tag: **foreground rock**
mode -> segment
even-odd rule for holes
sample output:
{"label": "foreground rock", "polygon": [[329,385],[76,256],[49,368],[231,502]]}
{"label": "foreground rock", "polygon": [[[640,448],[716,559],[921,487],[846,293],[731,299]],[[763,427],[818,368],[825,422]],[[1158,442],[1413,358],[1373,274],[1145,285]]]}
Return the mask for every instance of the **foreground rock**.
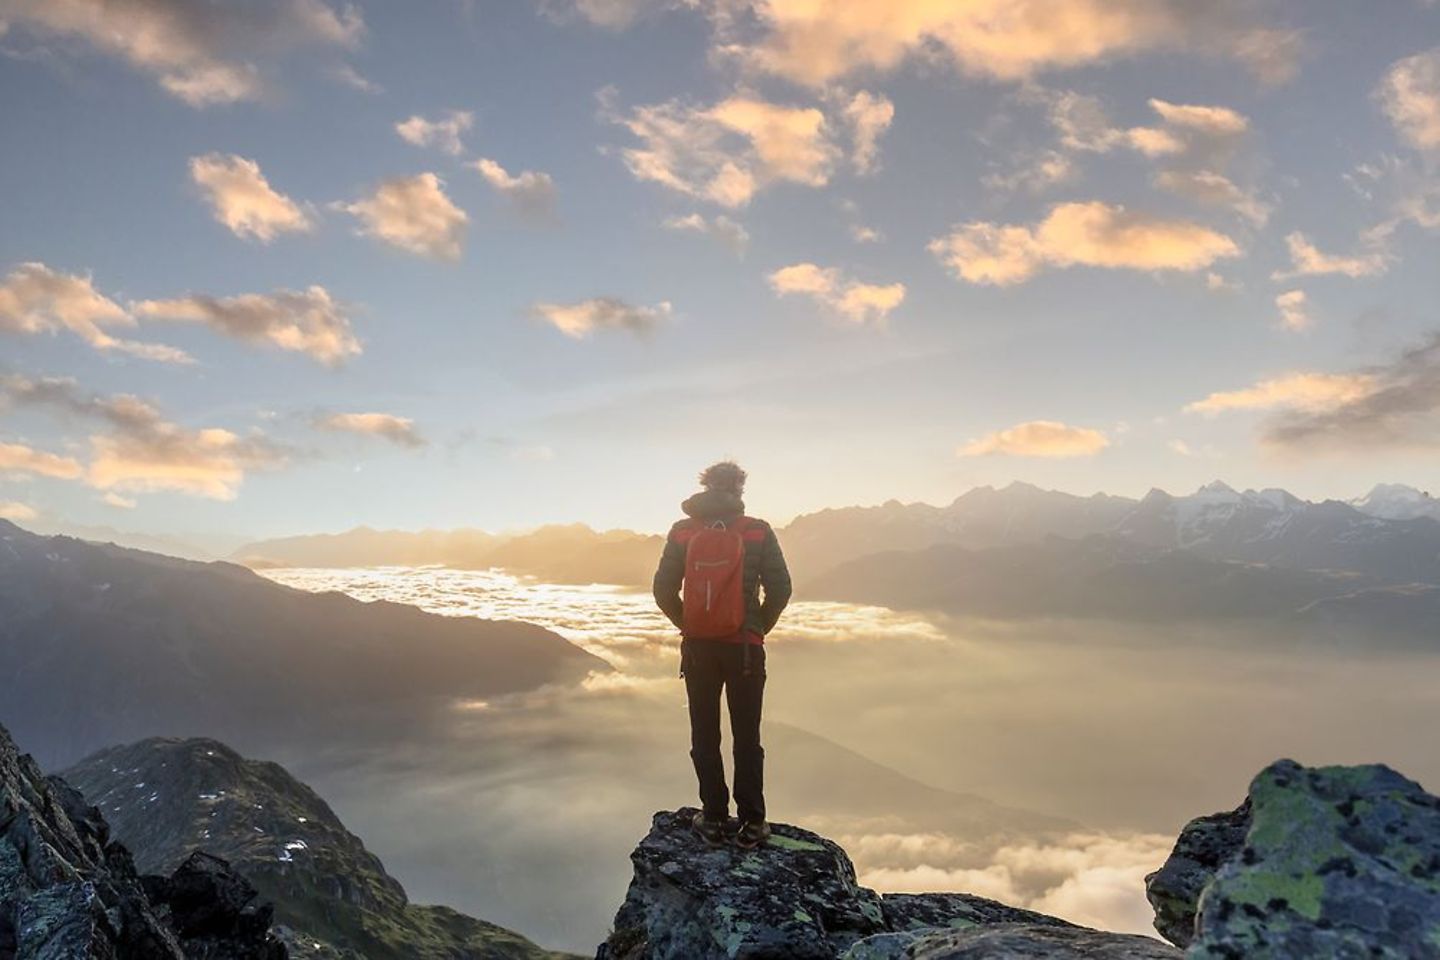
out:
{"label": "foreground rock", "polygon": [[[155,738],[101,751],[64,772],[64,776],[104,811],[118,838],[133,850],[141,870],[158,873],[210,864],[217,853],[274,905],[277,931],[298,960],[452,960],[459,957],[492,960],[548,960],[559,957],[512,931],[444,907],[411,904],[402,886],[358,837],[349,831],[320,796],[278,764],[247,759],[224,744],[210,739]],[[189,879],[204,880],[192,870]]]}
{"label": "foreground rock", "polygon": [[[22,960],[254,960],[285,960],[287,950],[268,933],[269,915],[265,908],[253,905],[254,891],[221,861],[204,864],[204,882],[185,869],[168,879],[141,879],[125,847],[110,840],[109,829],[100,813],[61,780],[45,777],[30,756],[21,756],[6,730],[0,726],[0,957]],[[223,886],[226,896],[215,896]]]}
{"label": "foreground rock", "polygon": [[1196,818],[1183,829],[1170,856],[1161,868],[1145,878],[1147,897],[1155,911],[1155,928],[1170,942],[1185,948],[1193,940],[1196,914],[1201,893],[1214,877],[1217,870],[1241,850],[1251,823],[1251,803],[1248,798],[1237,810]]}
{"label": "foreground rock", "polygon": [[770,843],[755,851],[708,848],[690,829],[691,809],[655,814],[651,831],[633,851],[634,876],[626,898],[616,915],[612,934],[597,952],[599,960],[894,960],[898,958],[1021,957],[1082,957],[1100,960],[1147,960],[1180,957],[1179,952],[1157,941],[1083,929],[1051,917],[964,894],[881,895],[858,884],[854,868],[844,850],[830,840],[796,827],[776,823]]}
{"label": "foreground rock", "polygon": [[1247,804],[1231,814],[1202,818],[1186,828],[1169,862],[1146,883],[1157,910],[1157,928],[1178,943],[1189,942],[1192,958],[1440,958],[1440,800],[1385,765],[1307,768],[1284,759],[1263,770],[1252,783]]}

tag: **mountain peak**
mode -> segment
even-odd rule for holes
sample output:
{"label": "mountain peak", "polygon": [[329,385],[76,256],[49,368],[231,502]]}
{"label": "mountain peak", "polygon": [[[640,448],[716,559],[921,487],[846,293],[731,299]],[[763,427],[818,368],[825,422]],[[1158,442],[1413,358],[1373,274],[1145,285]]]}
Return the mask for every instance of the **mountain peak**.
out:
{"label": "mountain peak", "polygon": [[1200,487],[1196,492],[1196,496],[1205,496],[1230,498],[1240,496],[1236,490],[1222,480],[1216,479]]}

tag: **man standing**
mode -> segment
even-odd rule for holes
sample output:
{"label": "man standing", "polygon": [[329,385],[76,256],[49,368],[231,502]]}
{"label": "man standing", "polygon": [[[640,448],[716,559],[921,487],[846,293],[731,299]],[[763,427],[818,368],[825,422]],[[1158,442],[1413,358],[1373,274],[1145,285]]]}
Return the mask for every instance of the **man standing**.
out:
{"label": "man standing", "polygon": [[775,625],[792,594],[791,579],[775,533],[767,522],[745,516],[742,496],[747,474],[735,462],[724,461],[706,468],[699,477],[703,489],[681,504],[687,519],[675,523],[669,534],[652,584],[657,605],[682,633],[681,673],[686,683],[691,729],[691,750],[703,809],[694,819],[694,829],[708,844],[723,844],[730,803],[721,753],[720,702],[722,690],[728,703],[734,751],[734,793],[739,821],[735,844],[749,849],[767,841],[769,834],[763,791],[763,749],[760,736],[762,700],[766,676],[764,637]]}

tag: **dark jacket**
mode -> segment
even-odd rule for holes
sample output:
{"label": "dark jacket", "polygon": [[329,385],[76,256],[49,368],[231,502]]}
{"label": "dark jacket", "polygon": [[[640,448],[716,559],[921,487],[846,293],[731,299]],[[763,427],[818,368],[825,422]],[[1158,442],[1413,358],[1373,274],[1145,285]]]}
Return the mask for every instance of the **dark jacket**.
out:
{"label": "dark jacket", "polygon": [[[751,525],[763,528],[764,536],[760,544],[746,543],[742,584],[746,600],[744,630],[763,638],[774,627],[792,595],[791,578],[777,538],[772,528],[763,520],[748,518]],[[682,627],[683,602],[681,592],[685,570],[686,547],[676,540],[676,533],[691,521],[680,521],[670,530],[653,582],[653,591],[657,605],[678,629]],[[681,507],[690,519],[711,522],[717,520],[732,521],[744,516],[744,503],[738,496],[722,491],[705,491],[688,498]]]}

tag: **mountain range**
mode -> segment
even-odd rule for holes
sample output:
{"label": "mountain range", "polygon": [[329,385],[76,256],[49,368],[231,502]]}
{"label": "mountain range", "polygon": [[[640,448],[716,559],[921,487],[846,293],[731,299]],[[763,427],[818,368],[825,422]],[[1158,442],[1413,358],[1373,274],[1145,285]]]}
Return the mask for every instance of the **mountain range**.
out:
{"label": "mountain range", "polygon": [[[235,564],[195,562],[69,538],[38,536],[0,519],[0,716],[46,765],[68,762],[114,741],[193,730],[241,744],[257,744],[366,723],[400,722],[431,701],[490,697],[576,679],[610,666],[550,631],[529,623],[438,616],[391,602],[363,603],[338,593],[315,594],[283,587]],[[388,708],[401,721],[381,719]]]}
{"label": "mountain range", "polygon": [[[848,562],[869,555],[947,545],[973,550],[1103,534],[1147,547],[1188,550],[1212,559],[1316,570],[1352,571],[1389,582],[1440,582],[1440,502],[1416,488],[1385,483],[1353,501],[1308,502],[1279,489],[1237,491],[1218,480],[1182,497],[1156,489],[1139,499],[1100,493],[1084,497],[1016,482],[1002,488],[977,486],[945,506],[890,501],[878,506],[834,508],[801,515],[777,531],[801,587]],[[440,564],[466,568],[495,567],[556,582],[606,582],[639,587],[648,583],[661,545],[659,536],[624,530],[598,532],[579,524],[544,527],[526,534],[498,535],[476,530],[403,532],[359,528],[340,534],[307,535],[250,543],[238,549],[231,558],[255,566],[358,566]]]}

